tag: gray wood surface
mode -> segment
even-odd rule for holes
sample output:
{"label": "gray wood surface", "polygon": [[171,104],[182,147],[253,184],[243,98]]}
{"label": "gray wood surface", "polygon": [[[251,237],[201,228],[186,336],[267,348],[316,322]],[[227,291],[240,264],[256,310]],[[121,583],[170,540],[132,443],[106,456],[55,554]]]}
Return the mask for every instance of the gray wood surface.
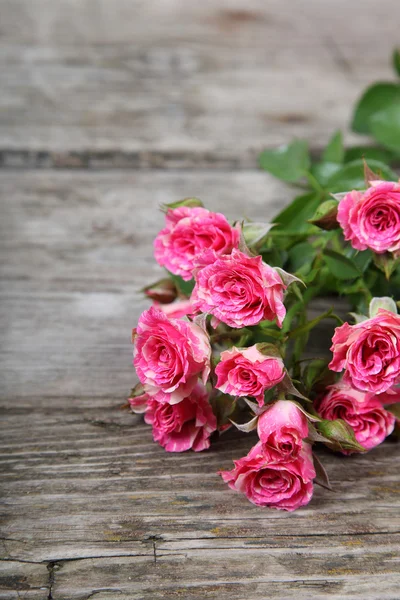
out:
{"label": "gray wood surface", "polygon": [[[0,0],[0,204],[0,268],[2,508],[0,583],[0,599],[54,600],[263,599],[399,599],[399,554],[400,542],[398,446],[387,442],[369,455],[343,458],[321,450],[320,457],[328,469],[335,493],[317,488],[311,505],[292,514],[259,509],[228,489],[216,473],[251,447],[252,437],[229,431],[207,453],[168,454],[152,442],[150,428],[121,407],[135,378],[131,364],[130,330],[146,305],[137,290],[160,274],[152,256],[152,239],[164,222],[158,204],[194,194],[232,219],[245,215],[266,221],[293,197],[294,190],[255,170],[254,154],[261,146],[287,140],[294,134],[307,136],[317,150],[335,127],[344,127],[351,103],[370,79],[389,76],[388,55],[398,36],[399,6],[395,1],[263,2],[144,2],[79,0]],[[330,330],[323,328],[317,334],[318,344],[326,348]],[[50,167],[110,167],[102,171]],[[312,309],[318,311],[326,304],[322,301]]]}
{"label": "gray wood surface", "polygon": [[[395,0],[233,0],[83,0],[0,0],[0,147],[4,165],[105,165],[215,167],[219,164],[232,167],[253,164],[256,154],[262,147],[287,141],[294,136],[306,136],[315,147],[321,147],[336,128],[343,128],[350,118],[350,108],[365,86],[376,79],[395,79],[389,62],[392,49],[399,41],[400,3]],[[348,134],[347,141],[356,139]]]}

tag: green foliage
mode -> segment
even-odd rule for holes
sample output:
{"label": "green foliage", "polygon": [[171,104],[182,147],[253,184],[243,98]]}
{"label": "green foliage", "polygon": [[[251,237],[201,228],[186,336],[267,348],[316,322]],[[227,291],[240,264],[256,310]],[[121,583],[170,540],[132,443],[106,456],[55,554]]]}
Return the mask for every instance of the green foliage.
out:
{"label": "green foliage", "polygon": [[325,249],[323,253],[325,261],[331,272],[337,279],[342,280],[347,280],[356,278],[360,276],[361,272],[354,261],[340,253],[330,249]]}
{"label": "green foliage", "polygon": [[343,144],[343,136],[341,131],[337,131],[332,137],[329,142],[322,155],[322,161],[325,163],[331,163],[342,164],[344,161],[344,156],[345,156]]}
{"label": "green foliage", "polygon": [[400,155],[400,95],[396,104],[393,104],[386,107],[372,115],[369,122],[371,132],[377,141],[386,147]]}
{"label": "green foliage", "polygon": [[[330,193],[334,193],[343,192],[355,189],[365,189],[366,186],[364,176],[364,164],[363,160],[356,160],[346,164],[339,170],[326,182],[326,186]],[[383,179],[388,180],[397,180],[398,176],[388,167],[385,164],[375,160],[368,161],[368,166]]]}
{"label": "green foliage", "polygon": [[400,76],[400,49],[396,48],[393,52],[392,58],[393,66],[394,69],[396,74],[399,76]]}
{"label": "green foliage", "polygon": [[181,277],[168,272],[168,273],[181,295],[188,297],[190,297],[190,296],[195,284],[194,280],[192,279],[188,281],[184,281]]}
{"label": "green foliage", "polygon": [[307,194],[299,196],[293,200],[293,202],[274,218],[274,222],[278,225],[271,231],[272,235],[283,230],[292,233],[303,233],[314,229],[307,221],[311,218],[320,202],[320,196],[314,192],[311,192]]}
{"label": "green foliage", "polygon": [[368,163],[371,161],[378,161],[385,164],[393,162],[395,159],[394,153],[389,150],[384,148],[380,148],[372,146],[355,146],[346,149],[345,152],[344,163],[352,162],[352,161],[365,159]]}
{"label": "green foliage", "polygon": [[296,182],[307,174],[311,164],[309,155],[307,142],[302,140],[294,140],[291,144],[282,146],[276,149],[266,150],[261,153],[259,157],[259,163],[261,168],[278,178],[288,182]]}
{"label": "green foliage", "polygon": [[372,116],[390,106],[400,103],[400,85],[396,83],[385,82],[381,82],[373,85],[365,91],[355,108],[353,117],[352,126],[353,131],[358,133],[367,134],[371,132],[370,120]]}

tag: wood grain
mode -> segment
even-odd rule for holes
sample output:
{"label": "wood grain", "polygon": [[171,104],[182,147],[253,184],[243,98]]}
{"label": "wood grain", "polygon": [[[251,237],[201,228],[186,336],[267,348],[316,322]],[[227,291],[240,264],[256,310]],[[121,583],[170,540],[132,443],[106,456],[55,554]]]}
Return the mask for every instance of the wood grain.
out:
{"label": "wood grain", "polygon": [[[156,206],[194,192],[217,210],[224,210],[231,219],[240,216],[244,205],[249,218],[266,220],[292,197],[293,190],[258,172],[142,172],[110,171],[105,173],[28,171],[2,174],[0,250],[2,259],[1,320],[3,345],[1,355],[2,464],[3,482],[2,534],[3,555],[0,598],[42,598],[84,600],[91,598],[217,598],[231,600],[267,598],[373,598],[396,599],[399,580],[399,488],[396,467],[397,445],[386,443],[370,455],[345,458],[321,451],[320,456],[328,470],[335,493],[317,488],[311,505],[291,515],[257,508],[228,489],[216,473],[251,448],[252,437],[230,431],[219,439],[208,453],[169,455],[153,443],[150,430],[139,418],[120,408],[134,379],[128,333],[145,304],[136,291],[158,273],[153,263],[151,241],[162,224],[163,216]],[[313,310],[318,312],[327,305],[322,300]],[[319,334],[329,338],[329,329],[320,329]]]}
{"label": "wood grain", "polygon": [[[292,198],[294,190],[255,170],[257,151],[298,136],[310,139],[312,152],[319,152],[335,128],[344,128],[350,117],[349,108],[365,86],[376,78],[393,79],[388,58],[398,40],[399,3],[392,0],[326,0],[224,0],[199,2],[148,0],[0,0],[0,299],[1,521],[0,600],[157,600],[217,598],[223,600],[295,599],[300,600],[398,600],[400,543],[398,447],[389,441],[368,455],[345,458],[320,450],[335,491],[316,489],[311,505],[292,514],[259,509],[228,489],[216,473],[249,450],[254,438],[232,431],[218,438],[208,453],[169,455],[153,443],[149,426],[121,407],[135,379],[131,363],[130,330],[146,305],[138,290],[161,274],[152,257],[152,239],[164,222],[157,206],[189,195],[201,197],[206,205],[234,219],[243,215],[266,222]],[[331,330],[322,324],[310,344],[310,353],[326,350]],[[318,300],[310,314],[321,312],[331,300]],[[347,134],[347,144],[357,141]]]}
{"label": "wood grain", "polygon": [[[195,2],[151,0],[88,0],[84,2],[72,0],[1,0],[0,75],[0,155],[3,166],[137,167],[214,168],[221,166],[234,168],[254,166],[260,148],[286,142],[295,136],[308,138],[314,148],[322,147],[336,128],[344,129],[351,118],[350,108],[367,84],[377,79],[394,79],[390,64],[390,55],[399,38],[400,4],[391,0],[336,1],[304,0],[250,0],[244,4],[234,0]],[[360,140],[353,135],[347,135],[347,142]]]}

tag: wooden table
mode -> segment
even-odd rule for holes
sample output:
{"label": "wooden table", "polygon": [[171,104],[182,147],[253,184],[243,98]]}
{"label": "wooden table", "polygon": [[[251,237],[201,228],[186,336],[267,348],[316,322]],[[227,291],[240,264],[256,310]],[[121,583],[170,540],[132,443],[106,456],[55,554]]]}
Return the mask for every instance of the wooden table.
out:
{"label": "wooden table", "polygon": [[[217,599],[221,600],[300,599],[399,599],[399,506],[398,447],[387,442],[369,455],[344,458],[321,452],[336,493],[317,488],[311,505],[293,514],[259,509],[228,489],[216,473],[248,450],[252,438],[228,432],[206,453],[169,455],[152,442],[150,429],[135,416],[120,408],[136,379],[131,364],[130,330],[146,305],[137,290],[160,274],[152,257],[152,239],[164,222],[157,206],[190,195],[200,196],[208,206],[235,218],[243,215],[266,221],[293,196],[293,191],[257,170],[256,155],[261,148],[304,136],[317,152],[336,128],[346,128],[352,104],[369,81],[392,78],[388,55],[399,40],[400,4],[397,0],[264,0],[191,2],[187,0],[0,0],[0,61],[1,251],[2,262],[1,317],[2,336],[1,367],[3,498],[1,599],[40,600]],[[346,133],[346,143],[356,138]]]}

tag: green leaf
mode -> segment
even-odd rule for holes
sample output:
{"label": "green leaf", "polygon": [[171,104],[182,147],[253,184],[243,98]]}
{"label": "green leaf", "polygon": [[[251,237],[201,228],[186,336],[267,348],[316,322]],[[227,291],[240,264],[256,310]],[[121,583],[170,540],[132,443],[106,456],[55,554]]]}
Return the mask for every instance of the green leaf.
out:
{"label": "green leaf", "polygon": [[309,393],[317,381],[318,382],[329,371],[328,366],[328,360],[324,359],[317,358],[308,362],[304,370],[303,375],[303,381],[306,389],[308,393]]}
{"label": "green leaf", "polygon": [[276,177],[282,180],[290,182],[294,182],[305,176],[311,165],[307,142],[302,140],[294,140],[291,144],[278,147],[279,148],[263,151],[259,157],[259,164],[262,169],[269,172]]}
{"label": "green leaf", "polygon": [[290,271],[295,273],[302,267],[306,264],[311,268],[313,260],[315,256],[316,252],[312,245],[308,242],[302,242],[295,245],[289,250],[288,254],[290,261]]}
{"label": "green leaf", "polygon": [[332,316],[332,309],[329,310],[320,315],[312,320],[298,327],[293,330],[288,334],[288,338],[293,339],[305,334],[309,332],[320,322],[324,319]]}
{"label": "green leaf", "polygon": [[331,272],[337,279],[344,280],[353,279],[361,275],[360,271],[354,262],[350,259],[339,253],[329,249],[325,249],[323,253],[325,260],[326,264]]}
{"label": "green leaf", "polygon": [[311,172],[317,180],[321,186],[325,187],[326,183],[341,169],[341,165],[337,163],[329,162],[324,162],[313,165]]}
{"label": "green leaf", "polygon": [[271,233],[284,229],[285,232],[296,233],[304,232],[310,230],[311,227],[307,220],[311,218],[320,202],[320,196],[314,192],[296,197],[291,204],[287,207],[272,220],[278,225],[273,229]]}
{"label": "green leaf", "polygon": [[346,253],[346,256],[351,259],[353,263],[354,263],[361,273],[364,273],[371,263],[373,258],[373,254],[371,250],[357,251],[352,248],[350,248],[348,253]]}
{"label": "green leaf", "polygon": [[230,423],[229,417],[231,416],[236,407],[235,399],[231,396],[214,391],[210,398],[210,402],[212,409],[217,421],[218,428],[222,426]]}
{"label": "green leaf", "polygon": [[389,106],[374,114],[370,119],[370,128],[372,133],[376,140],[386,147],[396,152],[400,152],[400,95],[397,103]]}
{"label": "green leaf", "polygon": [[370,119],[373,115],[389,106],[400,102],[400,84],[385,82],[380,82],[373,85],[367,89],[357,104],[354,112],[352,124],[352,130],[359,133],[370,133]]}
{"label": "green leaf", "polygon": [[168,272],[171,278],[175,284],[180,293],[184,295],[185,296],[190,297],[191,294],[195,284],[194,278],[188,281],[184,281],[181,277]]}
{"label": "green leaf", "polygon": [[[366,186],[364,178],[364,164],[363,160],[356,160],[346,164],[329,179],[326,184],[326,189],[333,193],[349,191],[355,189],[365,189]],[[394,171],[393,171],[382,162],[374,160],[369,160],[368,165],[370,169],[378,173],[382,179],[395,181],[399,178]]]}
{"label": "green leaf", "polygon": [[323,153],[322,158],[323,163],[333,163],[342,164],[344,160],[344,153],[343,140],[341,131],[337,131],[332,137],[329,142]]}
{"label": "green leaf", "polygon": [[392,58],[393,66],[395,71],[398,76],[400,76],[400,48],[399,50],[398,48],[394,50]]}
{"label": "green leaf", "polygon": [[395,160],[395,156],[392,152],[388,150],[383,148],[364,146],[355,146],[347,149],[345,152],[344,162],[346,163],[364,159],[368,161],[373,160],[378,161],[384,163],[390,163]]}

